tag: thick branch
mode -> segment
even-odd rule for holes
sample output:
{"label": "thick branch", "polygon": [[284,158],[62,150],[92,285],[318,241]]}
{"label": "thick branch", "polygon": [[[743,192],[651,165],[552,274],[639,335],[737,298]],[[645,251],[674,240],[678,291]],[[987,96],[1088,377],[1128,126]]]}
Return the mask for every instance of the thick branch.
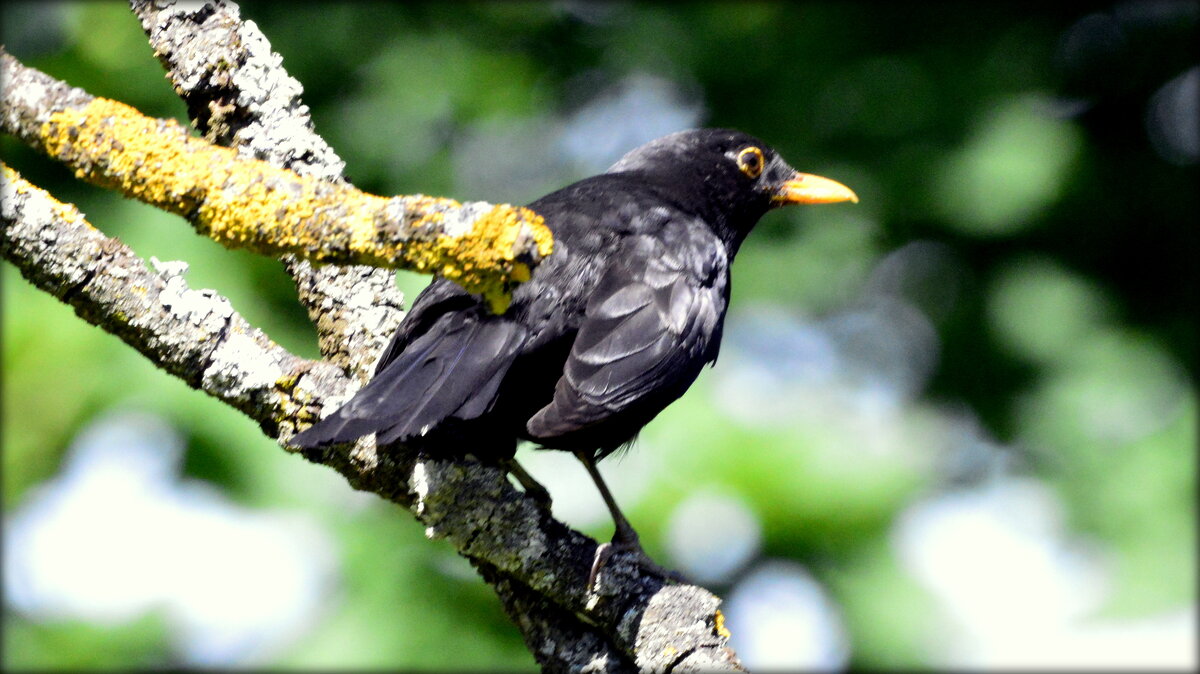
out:
{"label": "thick branch", "polygon": [[529,278],[531,268],[551,252],[552,240],[539,215],[524,208],[417,195],[388,198],[367,194],[347,185],[301,176],[263,161],[238,158],[235,152],[189,136],[175,121],[147,118],[124,104],[74,90],[65,96],[44,73],[27,68],[5,53],[0,53],[6,90],[0,110],[1,127],[75,170],[78,177],[188,218],[200,232],[230,247],[243,247],[271,256],[293,253],[314,261],[393,267],[436,273],[488,298],[495,311],[504,311],[512,286]]}

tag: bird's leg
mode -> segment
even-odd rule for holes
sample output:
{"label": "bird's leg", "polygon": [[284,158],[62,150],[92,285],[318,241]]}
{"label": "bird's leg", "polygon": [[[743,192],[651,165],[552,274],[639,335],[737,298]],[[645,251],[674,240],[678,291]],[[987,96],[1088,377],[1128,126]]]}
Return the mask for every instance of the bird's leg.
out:
{"label": "bird's leg", "polygon": [[620,509],[597,468],[592,454],[585,451],[579,451],[574,454],[583,464],[601,495],[614,521],[615,529],[612,542],[633,547],[640,547],[639,537]]}
{"label": "bird's leg", "polygon": [[600,570],[614,551],[623,550],[635,554],[640,566],[654,573],[681,582],[688,582],[679,573],[661,567],[650,558],[641,547],[638,535],[618,506],[596,466],[593,454],[585,451],[578,451],[574,454],[583,464],[595,484],[611,514],[615,525],[615,530],[611,541],[598,546],[589,572],[586,589],[590,594],[593,590]]}
{"label": "bird's leg", "polygon": [[500,460],[500,466],[518,480],[527,495],[531,497],[542,507],[547,511],[551,510],[552,501],[548,490],[534,478],[513,458]]}

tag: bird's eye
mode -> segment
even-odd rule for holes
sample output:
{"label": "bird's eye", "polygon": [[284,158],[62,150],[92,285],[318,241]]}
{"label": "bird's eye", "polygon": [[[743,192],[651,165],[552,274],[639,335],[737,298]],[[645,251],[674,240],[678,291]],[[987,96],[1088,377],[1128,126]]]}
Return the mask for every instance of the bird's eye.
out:
{"label": "bird's eye", "polygon": [[758,177],[762,172],[764,165],[764,160],[763,153],[760,148],[753,146],[742,149],[737,156],[737,164],[742,173],[753,179]]}

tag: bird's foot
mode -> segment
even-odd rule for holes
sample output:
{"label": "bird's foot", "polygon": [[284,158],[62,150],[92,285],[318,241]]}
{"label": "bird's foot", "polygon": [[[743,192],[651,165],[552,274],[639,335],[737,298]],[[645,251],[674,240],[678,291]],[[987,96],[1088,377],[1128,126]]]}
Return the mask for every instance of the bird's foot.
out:
{"label": "bird's foot", "polygon": [[531,485],[523,485],[525,494],[534,500],[538,507],[548,513],[552,512],[552,499],[547,489],[538,483]]}
{"label": "bird's foot", "polygon": [[601,544],[597,547],[589,573],[586,588],[588,595],[594,592],[600,571],[614,553],[623,553],[635,555],[635,562],[644,570],[673,582],[684,584],[690,584],[689,580],[677,571],[665,568],[655,562],[645,553],[638,540],[618,540],[615,536],[613,541]]}
{"label": "bird's foot", "polygon": [[552,500],[548,490],[535,479],[514,459],[507,459],[500,462],[501,467],[516,479],[520,484],[525,494],[533,499],[538,506],[547,513],[552,513]]}

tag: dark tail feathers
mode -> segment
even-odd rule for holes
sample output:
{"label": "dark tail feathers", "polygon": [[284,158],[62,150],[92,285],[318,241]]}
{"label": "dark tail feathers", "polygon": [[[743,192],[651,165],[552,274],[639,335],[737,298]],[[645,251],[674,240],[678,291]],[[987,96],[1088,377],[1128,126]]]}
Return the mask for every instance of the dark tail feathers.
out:
{"label": "dark tail feathers", "polygon": [[498,317],[482,317],[466,314],[448,314],[411,342],[346,404],[331,415],[293,438],[291,444],[305,449],[350,441],[374,433],[381,445],[423,436],[447,419],[469,420],[480,416],[490,409],[506,373],[521,349],[527,333],[525,327]]}

